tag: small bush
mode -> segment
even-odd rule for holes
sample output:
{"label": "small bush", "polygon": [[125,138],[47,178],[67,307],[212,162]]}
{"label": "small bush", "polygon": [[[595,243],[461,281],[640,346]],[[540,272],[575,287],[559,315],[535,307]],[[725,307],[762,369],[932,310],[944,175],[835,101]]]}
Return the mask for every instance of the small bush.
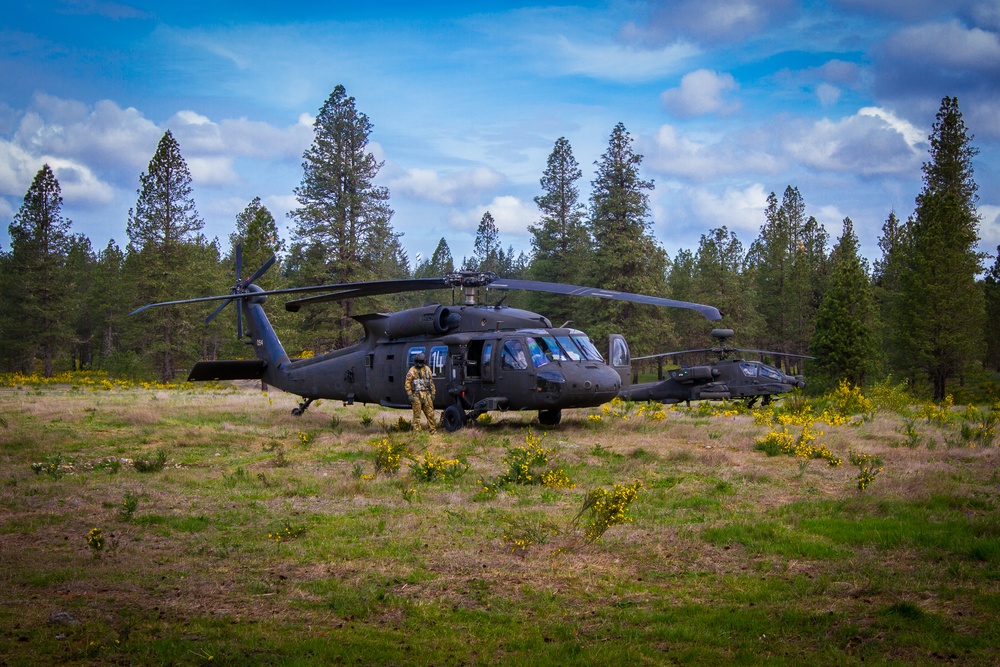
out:
{"label": "small bush", "polygon": [[152,456],[144,454],[133,459],[133,466],[137,472],[144,473],[153,473],[162,471],[165,465],[167,458],[165,450],[159,450]]}
{"label": "small bush", "polygon": [[415,460],[409,464],[413,476],[420,481],[431,482],[440,479],[457,480],[467,472],[470,466],[467,462],[456,459],[445,459],[426,450],[422,459]]}
{"label": "small bush", "polygon": [[614,484],[611,491],[601,488],[591,491],[586,495],[582,508],[573,521],[574,526],[582,520],[585,524],[584,535],[588,542],[598,542],[605,532],[612,526],[633,521],[628,515],[628,509],[632,502],[637,499],[639,490],[643,485],[640,480],[632,484]]}

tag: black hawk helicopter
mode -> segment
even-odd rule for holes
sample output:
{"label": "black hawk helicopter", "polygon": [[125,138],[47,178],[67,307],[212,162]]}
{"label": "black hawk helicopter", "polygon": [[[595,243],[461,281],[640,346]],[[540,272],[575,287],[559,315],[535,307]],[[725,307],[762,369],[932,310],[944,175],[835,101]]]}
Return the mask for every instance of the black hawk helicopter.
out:
{"label": "black hawk helicopter", "polygon": [[752,407],[759,398],[764,405],[770,404],[773,396],[806,387],[803,375],[790,375],[775,367],[762,362],[728,356],[733,353],[748,353],[805,359],[814,359],[810,356],[787,353],[727,347],[726,341],[734,335],[733,329],[713,329],[710,335],[719,341],[718,347],[665,353],[636,357],[634,362],[700,353],[714,353],[718,357],[705,364],[685,367],[668,371],[669,377],[659,382],[638,385],[623,390],[623,397],[631,400],[676,403],[683,401],[713,399],[746,399],[748,407]]}
{"label": "black hawk helicopter", "polygon": [[[594,407],[610,401],[629,388],[631,381],[630,351],[623,335],[610,335],[608,362],[584,332],[568,327],[555,327],[542,315],[508,306],[477,304],[479,289],[522,290],[592,297],[695,310],[711,321],[722,319],[718,310],[711,306],[656,297],[563,284],[501,278],[491,273],[460,271],[437,278],[392,280],[315,286],[266,291],[254,284],[275,262],[274,256],[247,278],[242,277],[242,252],[238,246],[235,253],[237,279],[229,294],[150,304],[131,312],[132,316],[151,307],[221,300],[221,304],[204,321],[209,322],[231,302],[236,302],[237,337],[244,339],[244,316],[247,323],[247,334],[257,358],[252,360],[200,361],[190,370],[189,381],[257,379],[304,399],[292,412],[300,416],[314,400],[321,398],[410,409],[403,381],[417,353],[424,353],[436,384],[435,409],[443,410],[442,423],[447,431],[458,430],[468,421],[493,410],[537,410],[540,423],[547,426],[559,424],[562,409]],[[322,302],[404,292],[461,288],[465,301],[460,305],[433,304],[392,313],[372,313],[353,317],[364,327],[364,337],[354,345],[309,358],[290,360],[261,307],[269,295],[311,292],[326,292],[285,303],[289,312]]]}

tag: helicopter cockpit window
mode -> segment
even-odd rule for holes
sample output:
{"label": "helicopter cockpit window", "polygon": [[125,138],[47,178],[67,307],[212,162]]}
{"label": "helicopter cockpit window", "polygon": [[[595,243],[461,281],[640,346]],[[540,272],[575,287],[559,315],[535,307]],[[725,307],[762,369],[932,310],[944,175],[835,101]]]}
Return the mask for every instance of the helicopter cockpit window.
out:
{"label": "helicopter cockpit window", "polygon": [[758,373],[758,367],[756,364],[744,363],[740,363],[740,368],[745,377],[756,377]]}
{"label": "helicopter cockpit window", "polygon": [[603,357],[587,336],[582,334],[575,334],[571,336],[572,340],[576,343],[587,360],[594,361],[599,361],[603,362]]}
{"label": "helicopter cockpit window", "polygon": [[527,337],[526,341],[533,363],[536,368],[539,368],[549,363],[549,360],[539,344],[533,337]]}
{"label": "helicopter cockpit window", "polygon": [[527,358],[520,340],[512,339],[505,342],[501,352],[501,368],[507,370],[523,370],[528,369]]}
{"label": "helicopter cockpit window", "polygon": [[556,338],[565,351],[569,359],[575,361],[579,361],[586,358],[584,354],[570,336],[557,336]]}
{"label": "helicopter cockpit window", "polygon": [[783,380],[783,374],[779,371],[765,365],[761,365],[759,370],[760,375],[769,379],[776,380],[780,381]]}

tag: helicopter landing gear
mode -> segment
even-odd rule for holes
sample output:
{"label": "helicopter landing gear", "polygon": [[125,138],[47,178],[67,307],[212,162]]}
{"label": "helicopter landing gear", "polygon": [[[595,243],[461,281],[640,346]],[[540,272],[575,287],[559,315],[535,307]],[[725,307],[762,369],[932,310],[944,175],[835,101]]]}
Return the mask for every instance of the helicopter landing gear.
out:
{"label": "helicopter landing gear", "polygon": [[550,410],[539,410],[538,415],[539,423],[544,426],[555,426],[559,424],[561,420],[561,409],[552,409]]}
{"label": "helicopter landing gear", "polygon": [[291,414],[295,416],[302,416],[306,409],[307,409],[314,399],[312,398],[307,398],[297,407],[292,409]]}
{"label": "helicopter landing gear", "polygon": [[445,409],[442,415],[442,424],[446,431],[451,432],[457,431],[463,427],[465,423],[465,412],[457,405],[451,405]]}

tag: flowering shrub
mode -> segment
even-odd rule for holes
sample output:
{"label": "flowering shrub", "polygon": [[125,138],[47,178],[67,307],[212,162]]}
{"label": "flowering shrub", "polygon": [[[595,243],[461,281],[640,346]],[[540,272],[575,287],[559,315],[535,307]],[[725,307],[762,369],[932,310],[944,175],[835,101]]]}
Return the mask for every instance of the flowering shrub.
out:
{"label": "flowering shrub", "polygon": [[302,526],[294,526],[286,519],[281,526],[275,530],[268,532],[268,539],[278,543],[294,539],[304,534],[306,529]]}
{"label": "flowering shrub", "polygon": [[534,485],[538,484],[555,488],[576,488],[565,472],[559,468],[541,469],[549,465],[549,451],[540,446],[544,436],[537,436],[529,429],[525,437],[525,445],[507,448],[507,455],[501,460],[507,468],[506,472],[498,477],[486,480],[482,479],[478,480],[481,495],[493,498],[501,490],[510,485]]}
{"label": "flowering shrub", "polygon": [[851,450],[849,453],[849,460],[852,465],[858,466],[859,470],[857,477],[857,487],[859,492],[863,492],[883,470],[881,456],[862,453]]}
{"label": "flowering shrub", "polygon": [[820,431],[813,432],[809,426],[804,426],[797,439],[785,426],[779,431],[773,430],[763,437],[756,439],[755,450],[764,452],[769,456],[785,455],[807,459],[819,459],[826,460],[829,466],[837,467],[842,463],[842,459],[836,456],[824,445],[815,443],[817,437],[824,434]]}
{"label": "flowering shrub", "polygon": [[442,478],[456,480],[468,471],[470,464],[456,459],[445,459],[426,450],[422,459],[411,462],[409,466],[414,476],[420,481],[429,482]]}
{"label": "flowering shrub", "polygon": [[100,528],[94,527],[89,532],[87,538],[87,544],[95,554],[95,557],[99,556],[105,545],[105,539]]}
{"label": "flowering shrub", "polygon": [[408,445],[385,437],[372,442],[375,446],[374,461],[374,473],[370,475],[363,475],[361,479],[372,479],[380,474],[395,475],[400,469],[403,456],[409,458]]}
{"label": "flowering shrub", "polygon": [[584,535],[588,542],[597,542],[611,526],[633,521],[628,514],[628,507],[637,499],[639,490],[643,485],[640,480],[632,484],[614,484],[611,491],[601,488],[590,491],[585,498],[582,508],[573,521],[574,525],[583,520],[585,524]]}

